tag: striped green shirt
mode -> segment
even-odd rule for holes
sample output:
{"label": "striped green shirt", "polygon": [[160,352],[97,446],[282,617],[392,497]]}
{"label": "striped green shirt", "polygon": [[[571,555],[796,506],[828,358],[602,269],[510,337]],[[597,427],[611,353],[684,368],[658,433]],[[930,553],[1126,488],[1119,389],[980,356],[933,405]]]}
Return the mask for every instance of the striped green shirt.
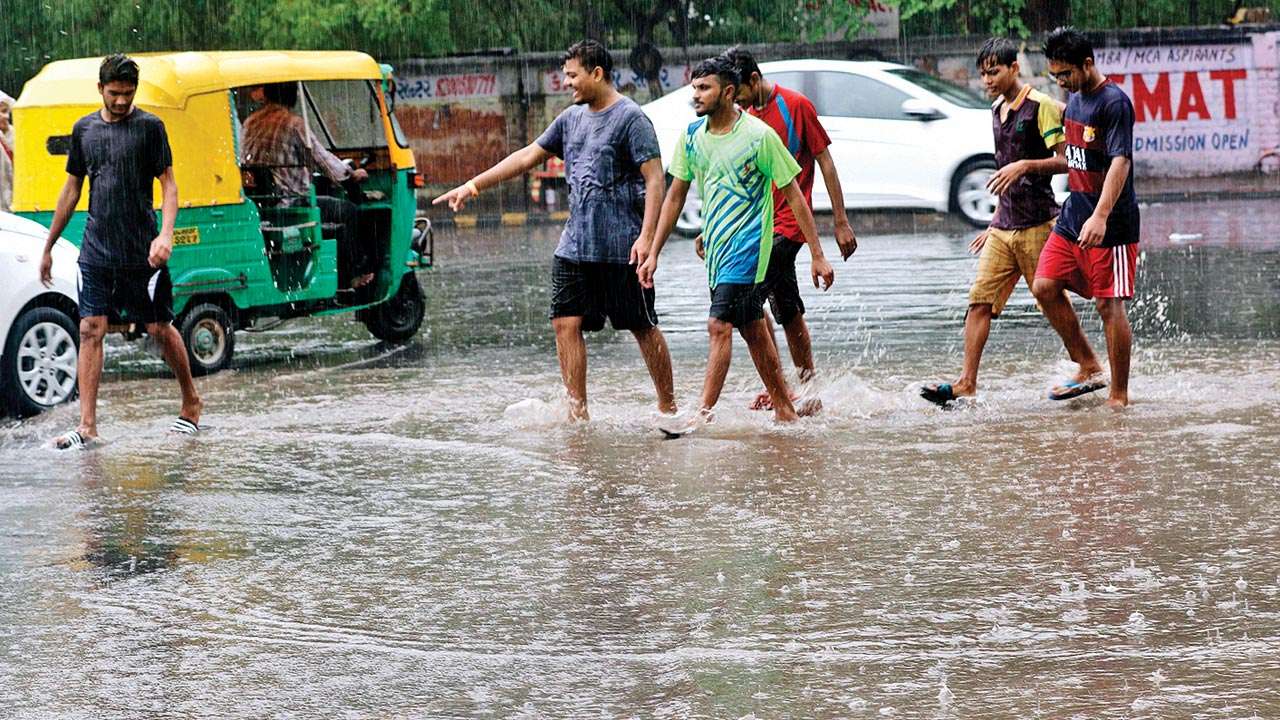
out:
{"label": "striped green shirt", "polygon": [[772,186],[785,187],[799,174],[800,168],[775,131],[762,121],[741,112],[731,131],[722,135],[708,133],[706,118],[701,118],[690,126],[678,144],[670,170],[673,177],[692,182],[696,178],[702,203],[703,235],[709,286],[714,289],[720,283],[756,284],[764,280],[771,248],[774,208]]}

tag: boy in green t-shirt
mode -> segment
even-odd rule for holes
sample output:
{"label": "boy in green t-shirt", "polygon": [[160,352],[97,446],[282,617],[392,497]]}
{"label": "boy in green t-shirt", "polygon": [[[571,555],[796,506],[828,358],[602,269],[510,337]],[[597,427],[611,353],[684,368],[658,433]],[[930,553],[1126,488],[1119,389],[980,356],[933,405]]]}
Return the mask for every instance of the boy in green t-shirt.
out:
{"label": "boy in green t-shirt", "polygon": [[[660,429],[672,436],[684,435],[711,420],[730,365],[732,334],[735,327],[747,343],[752,359],[773,403],[776,421],[791,422],[797,417],[774,344],[768,338],[763,309],[767,292],[764,283],[772,242],[774,184],[781,190],[796,218],[812,255],[812,276],[815,287],[830,288],[835,273],[823,254],[809,207],[793,181],[801,170],[776,133],[760,120],[738,110],[735,100],[738,75],[730,61],[720,57],[703,61],[693,71],[694,108],[699,118],[680,139],[670,169],[673,179],[662,208],[651,254],[637,270],[643,285],[651,286],[659,255],[685,201],[690,182],[697,178],[703,203],[705,262],[712,299],[708,324],[710,349],[700,411]],[[818,402],[801,408],[802,414],[816,413]]]}

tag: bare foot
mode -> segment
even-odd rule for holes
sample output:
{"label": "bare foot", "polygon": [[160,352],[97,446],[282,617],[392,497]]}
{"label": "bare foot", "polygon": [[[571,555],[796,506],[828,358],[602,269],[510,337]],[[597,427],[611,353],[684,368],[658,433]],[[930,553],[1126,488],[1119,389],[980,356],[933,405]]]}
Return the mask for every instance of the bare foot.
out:
{"label": "bare foot", "polygon": [[1073,377],[1073,380],[1078,383],[1083,383],[1095,377],[1103,374],[1103,370],[1101,366],[1095,363],[1088,365],[1079,365],[1076,373]]}
{"label": "bare foot", "polygon": [[[774,409],[772,399],[767,391],[761,391],[747,408],[754,411],[769,411]],[[792,392],[790,396],[793,404],[799,400],[799,396]]]}
{"label": "bare foot", "polygon": [[189,420],[194,424],[198,426],[201,418],[203,407],[203,399],[197,396],[193,403],[183,403],[181,411],[181,416]]}
{"label": "bare foot", "polygon": [[806,400],[798,404],[796,409],[797,413],[800,417],[810,417],[819,414],[823,408],[823,404],[820,398],[814,397]]}
{"label": "bare foot", "polygon": [[574,401],[571,397],[568,401],[568,418],[569,422],[586,422],[590,420],[586,403]]}
{"label": "bare foot", "polygon": [[1106,402],[1107,407],[1114,411],[1119,412],[1126,410],[1129,403],[1127,395],[1121,396],[1116,396],[1112,395]]}

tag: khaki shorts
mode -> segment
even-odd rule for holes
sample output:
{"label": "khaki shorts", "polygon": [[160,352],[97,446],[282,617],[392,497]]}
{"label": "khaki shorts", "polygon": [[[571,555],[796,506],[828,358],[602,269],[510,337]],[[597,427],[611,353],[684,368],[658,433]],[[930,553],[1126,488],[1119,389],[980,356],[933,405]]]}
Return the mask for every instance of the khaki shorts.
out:
{"label": "khaki shorts", "polygon": [[1001,313],[1020,277],[1025,278],[1029,288],[1035,277],[1035,272],[1040,254],[1055,224],[1055,219],[1041,225],[1017,230],[989,229],[987,239],[979,257],[978,270],[969,295],[970,304],[991,304],[992,314],[997,316]]}

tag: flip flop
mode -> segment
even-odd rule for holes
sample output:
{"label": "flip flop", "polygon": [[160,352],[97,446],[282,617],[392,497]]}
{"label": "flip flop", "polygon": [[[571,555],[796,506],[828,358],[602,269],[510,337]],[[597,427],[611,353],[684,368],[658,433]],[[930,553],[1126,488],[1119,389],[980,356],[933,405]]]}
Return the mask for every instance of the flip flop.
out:
{"label": "flip flop", "polygon": [[199,433],[199,426],[193,421],[183,416],[179,416],[168,429],[170,433],[190,436]]}
{"label": "flip flop", "polygon": [[669,418],[664,418],[658,425],[659,430],[667,440],[679,439],[714,421],[714,414],[711,410],[701,409],[699,411],[683,418],[676,416]]}
{"label": "flip flop", "polygon": [[1068,381],[1058,386],[1065,389],[1065,392],[1057,393],[1050,389],[1048,396],[1049,400],[1060,401],[1075,398],[1107,387],[1108,383],[1097,375],[1082,381]]}
{"label": "flip flop", "polygon": [[954,392],[952,385],[948,383],[940,383],[933,386],[922,386],[920,392],[920,396],[927,401],[943,408],[947,407],[949,403],[956,401],[958,397]]}
{"label": "flip flop", "polygon": [[66,450],[82,450],[86,448],[91,439],[87,439],[76,430],[72,430],[57,437],[52,441],[54,448],[61,451]]}

